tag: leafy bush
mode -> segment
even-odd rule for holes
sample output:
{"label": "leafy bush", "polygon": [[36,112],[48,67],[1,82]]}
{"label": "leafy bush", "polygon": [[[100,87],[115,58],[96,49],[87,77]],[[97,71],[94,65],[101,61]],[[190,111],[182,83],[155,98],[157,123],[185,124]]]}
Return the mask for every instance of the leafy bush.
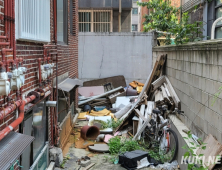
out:
{"label": "leafy bush", "polygon": [[132,138],[128,139],[124,138],[121,139],[120,137],[116,136],[112,138],[111,138],[108,143],[110,153],[112,154],[116,154],[123,153],[127,151],[130,151],[143,149],[138,143],[137,141],[130,139]]}
{"label": "leafy bush", "polygon": [[[151,30],[155,30],[159,31],[158,36],[159,37],[163,36],[166,37],[166,44],[171,44],[171,37],[175,37],[175,44],[177,45],[189,42],[198,41],[202,40],[204,36],[203,36],[202,32],[203,28],[203,22],[198,21],[200,22],[189,23],[188,18],[188,13],[183,13],[182,18],[183,19],[179,19],[180,10],[182,9],[175,7],[172,6],[170,1],[160,0],[151,0],[148,2],[138,2],[136,3],[140,6],[146,7],[148,8],[150,12],[149,14],[145,14],[144,19],[145,17],[145,22],[143,23],[144,27],[144,31],[147,32]],[[164,33],[159,33],[161,32],[166,32]]]}

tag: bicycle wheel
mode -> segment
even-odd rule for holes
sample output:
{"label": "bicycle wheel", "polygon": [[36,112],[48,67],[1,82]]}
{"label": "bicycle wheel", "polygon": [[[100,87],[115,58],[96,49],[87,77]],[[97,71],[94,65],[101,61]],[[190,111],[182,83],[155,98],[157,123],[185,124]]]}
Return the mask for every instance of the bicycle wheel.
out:
{"label": "bicycle wheel", "polygon": [[161,161],[166,162],[167,162],[171,163],[174,159],[175,160],[178,150],[178,139],[176,133],[171,129],[169,129],[165,132],[165,136],[164,133],[162,134],[160,138],[159,151],[161,156],[163,160]]}

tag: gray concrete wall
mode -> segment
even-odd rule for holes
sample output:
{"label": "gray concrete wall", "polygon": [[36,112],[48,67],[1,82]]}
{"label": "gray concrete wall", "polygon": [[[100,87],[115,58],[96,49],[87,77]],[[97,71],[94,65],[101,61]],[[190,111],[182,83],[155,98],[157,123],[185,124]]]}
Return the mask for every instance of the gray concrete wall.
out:
{"label": "gray concrete wall", "polygon": [[206,134],[212,134],[222,144],[222,94],[219,95],[219,97],[213,105],[212,104],[214,95],[222,85],[222,41],[216,41],[204,41],[197,43],[191,43],[186,45],[176,46],[169,46],[157,47],[153,48],[153,64],[155,61],[156,57],[162,54],[167,54],[166,73],[173,86],[181,101],[182,105],[182,110],[185,111],[185,116],[179,116],[182,120],[192,131],[195,134],[203,139],[208,135]]}
{"label": "gray concrete wall", "polygon": [[145,82],[152,68],[152,47],[155,43],[154,36],[153,32],[145,33],[128,33],[123,32],[119,33],[79,33],[79,55],[78,59],[79,69],[79,78],[83,80],[89,80],[114,76],[120,75],[124,75],[127,83],[128,83],[134,80],[138,80],[142,82]]}

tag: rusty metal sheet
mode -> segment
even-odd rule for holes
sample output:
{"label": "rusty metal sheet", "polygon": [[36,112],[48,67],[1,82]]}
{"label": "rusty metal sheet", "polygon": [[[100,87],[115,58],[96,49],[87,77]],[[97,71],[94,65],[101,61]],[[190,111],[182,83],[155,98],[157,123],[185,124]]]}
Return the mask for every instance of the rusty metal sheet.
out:
{"label": "rusty metal sheet", "polygon": [[[82,81],[78,79],[74,79],[68,78],[66,79],[60,83],[58,85],[58,89],[68,92],[72,90],[75,86],[83,86],[83,81]],[[55,86],[54,88],[56,88]]]}
{"label": "rusty metal sheet", "polygon": [[0,141],[0,164],[1,170],[8,170],[24,151],[33,141],[34,139],[34,137],[18,133],[14,132],[10,132],[7,136]]}
{"label": "rusty metal sheet", "polygon": [[104,86],[105,91],[107,91],[120,87],[120,86],[124,87],[128,86],[126,84],[125,77],[121,75],[120,76],[116,76],[104,78],[88,81],[85,81],[83,84],[84,88],[86,86]]}

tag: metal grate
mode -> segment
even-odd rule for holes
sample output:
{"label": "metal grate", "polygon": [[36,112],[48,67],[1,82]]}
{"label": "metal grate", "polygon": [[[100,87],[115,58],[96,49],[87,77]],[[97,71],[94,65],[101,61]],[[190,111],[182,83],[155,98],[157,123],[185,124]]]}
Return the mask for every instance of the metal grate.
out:
{"label": "metal grate", "polygon": [[10,132],[5,138],[0,141],[0,164],[1,170],[6,170],[10,168],[14,163],[19,156],[23,153],[27,146],[29,146],[34,139],[34,137],[18,133],[14,132]]}
{"label": "metal grate", "polygon": [[112,10],[79,10],[79,31],[82,32],[112,32]]}
{"label": "metal grate", "polygon": [[15,6],[16,12],[16,38],[18,39],[31,40],[45,42],[50,42],[50,0],[16,0]]}

